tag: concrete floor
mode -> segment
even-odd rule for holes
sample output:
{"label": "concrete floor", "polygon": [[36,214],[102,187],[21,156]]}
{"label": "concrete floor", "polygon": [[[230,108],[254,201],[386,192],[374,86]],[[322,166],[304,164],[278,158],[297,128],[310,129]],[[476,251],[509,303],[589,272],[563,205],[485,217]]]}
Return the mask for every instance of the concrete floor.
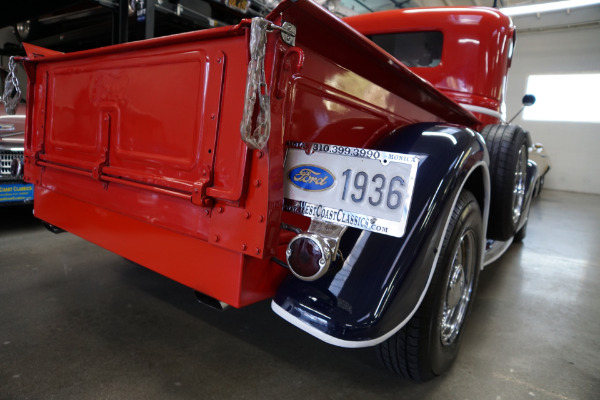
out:
{"label": "concrete floor", "polygon": [[598,399],[600,392],[600,196],[544,191],[532,208],[527,239],[523,245],[513,245],[506,254],[482,273],[479,291],[458,361],[448,374],[425,384],[415,384],[392,376],[379,367],[371,349],[349,350],[329,346],[300,331],[272,313],[268,302],[222,313],[198,305],[189,289],[69,234],[53,235],[40,226],[27,208],[0,208],[0,399],[345,399]]}

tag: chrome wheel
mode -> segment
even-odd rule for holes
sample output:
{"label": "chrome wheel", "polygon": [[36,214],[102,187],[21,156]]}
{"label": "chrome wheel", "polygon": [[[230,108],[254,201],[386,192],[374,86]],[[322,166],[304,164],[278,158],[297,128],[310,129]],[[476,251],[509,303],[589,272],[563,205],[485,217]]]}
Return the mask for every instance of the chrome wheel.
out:
{"label": "chrome wheel", "polygon": [[527,153],[525,148],[523,145],[519,150],[517,158],[517,163],[514,176],[513,196],[512,217],[514,225],[518,223],[522,213],[525,194],[525,187],[527,163]]}
{"label": "chrome wheel", "polygon": [[443,345],[446,346],[453,344],[459,333],[465,318],[469,302],[470,302],[473,289],[475,270],[477,264],[476,255],[476,234],[471,230],[464,232],[455,250],[446,286],[446,294],[443,306],[442,316],[440,324],[440,338]]}
{"label": "chrome wheel", "polygon": [[483,252],[484,235],[482,213],[477,199],[470,191],[464,190],[459,196],[452,210],[446,229],[443,241],[427,293],[417,311],[401,330],[376,347],[379,361],[391,371],[418,382],[426,381],[447,371],[457,359],[463,334],[468,324],[468,316],[476,293]]}

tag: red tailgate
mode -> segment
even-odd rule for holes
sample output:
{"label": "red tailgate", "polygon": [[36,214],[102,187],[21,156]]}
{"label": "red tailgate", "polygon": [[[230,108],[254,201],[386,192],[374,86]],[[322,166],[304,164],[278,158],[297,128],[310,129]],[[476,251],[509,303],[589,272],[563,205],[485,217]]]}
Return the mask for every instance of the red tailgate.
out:
{"label": "red tailgate", "polygon": [[271,295],[284,270],[269,263],[276,246],[280,212],[271,205],[280,203],[282,188],[270,189],[272,157],[278,166],[282,164],[282,149],[250,152],[240,136],[248,60],[248,26],[244,23],[239,26],[192,33],[69,54],[58,54],[28,45],[29,59],[25,62],[29,77],[30,115],[26,148],[26,180],[36,184],[36,216],[231,305],[240,306]]}

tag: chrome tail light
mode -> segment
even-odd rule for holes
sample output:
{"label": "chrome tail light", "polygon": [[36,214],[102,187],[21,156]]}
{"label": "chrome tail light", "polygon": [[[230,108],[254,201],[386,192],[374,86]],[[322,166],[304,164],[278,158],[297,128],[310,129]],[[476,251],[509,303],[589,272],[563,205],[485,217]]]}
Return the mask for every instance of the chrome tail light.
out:
{"label": "chrome tail light", "polygon": [[346,229],[346,227],[313,219],[307,232],[301,233],[292,239],[288,245],[286,253],[287,263],[292,273],[301,280],[312,281],[322,277],[328,270],[331,264],[337,257],[339,242]]}

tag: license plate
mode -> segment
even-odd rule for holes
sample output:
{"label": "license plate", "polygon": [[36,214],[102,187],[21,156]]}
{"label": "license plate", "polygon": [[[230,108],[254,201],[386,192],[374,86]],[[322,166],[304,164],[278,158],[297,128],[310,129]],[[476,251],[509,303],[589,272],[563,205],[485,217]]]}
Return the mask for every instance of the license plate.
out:
{"label": "license plate", "polygon": [[284,170],[285,178],[284,193],[285,199],[284,210],[330,222],[402,238],[405,232],[419,160],[416,156],[382,151],[324,144],[309,144],[293,142],[288,150]]}
{"label": "license plate", "polygon": [[26,183],[16,183],[12,184],[0,184],[0,203],[17,202],[24,202],[33,200],[33,185]]}

